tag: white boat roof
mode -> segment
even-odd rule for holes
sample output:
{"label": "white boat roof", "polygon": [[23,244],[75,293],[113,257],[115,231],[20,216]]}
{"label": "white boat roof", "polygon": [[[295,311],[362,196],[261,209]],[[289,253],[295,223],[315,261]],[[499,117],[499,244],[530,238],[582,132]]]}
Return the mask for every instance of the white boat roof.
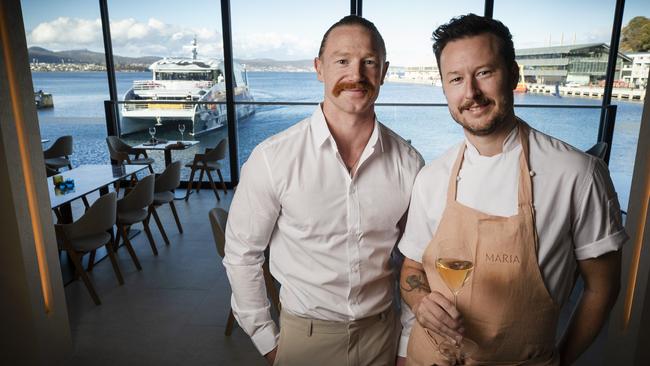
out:
{"label": "white boat roof", "polygon": [[183,72],[204,71],[220,69],[221,61],[214,59],[200,59],[178,58],[165,58],[150,65],[149,69],[152,71],[166,71]]}

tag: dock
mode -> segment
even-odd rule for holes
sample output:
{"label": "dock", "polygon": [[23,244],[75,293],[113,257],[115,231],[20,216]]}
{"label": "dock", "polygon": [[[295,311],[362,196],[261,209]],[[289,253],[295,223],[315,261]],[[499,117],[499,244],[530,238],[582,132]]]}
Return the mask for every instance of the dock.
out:
{"label": "dock", "polygon": [[[558,89],[560,96],[587,97],[601,99],[604,93],[604,87],[591,87],[587,86],[579,87],[559,86]],[[643,101],[645,98],[645,89],[613,88],[612,91],[612,99],[626,100]],[[527,84],[527,91],[531,93],[544,94],[552,95],[556,93],[556,88],[554,85],[534,84]]]}

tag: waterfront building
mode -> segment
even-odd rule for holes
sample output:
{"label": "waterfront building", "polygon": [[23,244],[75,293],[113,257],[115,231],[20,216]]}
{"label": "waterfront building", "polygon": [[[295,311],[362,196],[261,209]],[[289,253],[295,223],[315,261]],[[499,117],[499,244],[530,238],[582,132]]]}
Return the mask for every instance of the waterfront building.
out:
{"label": "waterfront building", "polygon": [[403,82],[423,84],[431,84],[440,85],[440,76],[437,65],[432,66],[420,66],[396,67],[390,66],[386,81],[399,82]]}
{"label": "waterfront building", "polygon": [[648,82],[648,77],[650,69],[650,53],[629,53],[625,55],[632,59],[632,64],[624,64],[624,72],[626,72],[622,79],[627,82],[631,88],[640,88],[642,89],[646,87]]}
{"label": "waterfront building", "polygon": [[[606,77],[608,58],[610,48],[607,44],[601,43],[586,44],[520,49],[516,49],[516,60],[522,68],[526,82],[538,83],[548,85],[572,83],[576,85],[584,85],[597,84]],[[625,65],[632,65],[632,58],[619,52],[616,64],[615,80],[624,80]]]}

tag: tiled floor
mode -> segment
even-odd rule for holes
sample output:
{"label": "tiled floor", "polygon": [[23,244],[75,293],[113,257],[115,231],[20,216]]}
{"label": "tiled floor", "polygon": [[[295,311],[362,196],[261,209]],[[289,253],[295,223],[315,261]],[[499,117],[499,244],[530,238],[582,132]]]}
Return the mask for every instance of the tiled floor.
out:
{"label": "tiled floor", "polygon": [[[134,247],[142,266],[142,271],[137,271],[125,249],[118,250],[119,263],[126,284],[119,286],[108,259],[99,262],[92,271],[91,278],[103,304],[95,306],[81,281],[74,281],[65,288],[74,348],[70,365],[259,365],[265,364],[248,337],[237,325],[230,337],[223,336],[229,308],[230,290],[224,269],[214,243],[207,212],[217,205],[227,208],[232,198],[231,191],[218,203],[210,190],[202,190],[199,195],[193,194],[188,202],[175,201],[185,233],[179,234],[168,206],[160,207],[158,211],[171,243],[166,247],[152,219],[151,226],[160,255],[154,257],[144,234],[136,236],[133,240]],[[75,218],[79,217],[82,206],[74,204]]]}
{"label": "tiled floor", "polygon": [[[179,235],[168,206],[159,207],[159,214],[166,228],[171,244],[166,247],[152,220],[151,226],[159,251],[159,256],[153,256],[145,235],[138,235],[133,241],[136,252],[142,264],[142,271],[136,270],[126,250],[122,247],[117,254],[126,284],[119,287],[108,258],[98,263],[90,275],[103,304],[95,306],[81,281],[75,281],[65,287],[74,348],[70,365],[211,365],[266,365],[244,332],[237,325],[230,337],[223,336],[230,302],[230,289],[224,269],[214,243],[207,212],[218,205],[227,209],[233,196],[231,191],[218,203],[210,190],[203,190],[199,195],[193,194],[188,202],[176,201],[185,233]],[[600,354],[605,338],[602,334],[580,361],[579,365],[602,365]],[[561,329],[567,322],[571,312],[567,306],[561,314]],[[75,218],[79,217],[83,208],[79,202],[74,205]],[[575,305],[578,299],[577,293],[572,295],[571,305]]]}

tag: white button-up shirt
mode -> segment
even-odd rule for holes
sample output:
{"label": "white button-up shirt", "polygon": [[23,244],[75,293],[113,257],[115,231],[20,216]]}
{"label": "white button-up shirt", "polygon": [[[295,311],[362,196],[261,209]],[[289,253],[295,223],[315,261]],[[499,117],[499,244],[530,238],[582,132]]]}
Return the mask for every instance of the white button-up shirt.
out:
{"label": "white button-up shirt", "polygon": [[278,330],[271,318],[261,270],[266,247],[270,246],[270,271],[281,284],[280,298],[283,310],[302,317],[339,321],[355,320],[380,313],[390,307],[393,296],[393,277],[389,259],[400,233],[398,223],[407,213],[413,182],[424,162],[418,152],[394,132],[377,122],[357,165],[356,173],[351,177],[338,151],[321,109],[317,108],[312,116],[258,145],[242,168],[242,176],[231,206],[227,225],[224,263],[233,292],[231,304],[235,317],[261,353],[266,354],[277,345]]}
{"label": "white button-up shirt", "polygon": [[[538,234],[538,262],[548,291],[558,305],[562,306],[570,294],[577,274],[577,261],[601,256],[608,252],[620,249],[628,238],[621,223],[621,213],[617,197],[606,166],[603,161],[583,153],[565,143],[531,128],[529,137],[530,149],[529,158],[532,180],[536,230]],[[518,128],[514,128],[504,141],[502,153],[489,157],[480,155],[477,149],[467,140],[451,149],[421,170],[414,186],[406,230],[399,244],[400,250],[405,256],[422,263],[422,255],[436,231],[445,208],[449,177],[459,149],[467,145],[458,179],[457,202],[487,214],[499,216],[516,215],[518,208],[519,157],[522,149],[518,135]],[[400,346],[401,354],[405,347],[411,327],[405,325]],[[408,319],[407,312],[402,312],[403,323],[410,323],[413,319]]]}

